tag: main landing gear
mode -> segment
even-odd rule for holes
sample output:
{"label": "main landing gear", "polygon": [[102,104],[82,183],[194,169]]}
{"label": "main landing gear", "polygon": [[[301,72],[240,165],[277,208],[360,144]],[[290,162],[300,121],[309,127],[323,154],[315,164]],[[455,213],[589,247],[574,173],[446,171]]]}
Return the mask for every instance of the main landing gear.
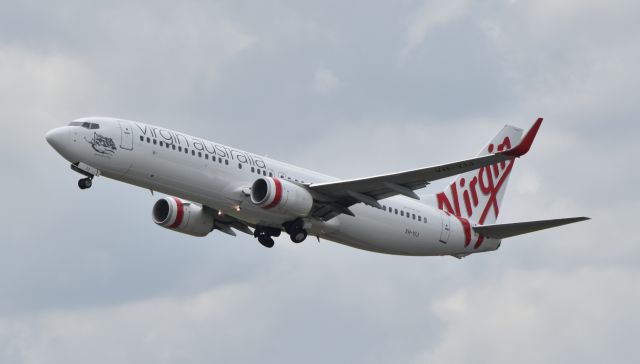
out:
{"label": "main landing gear", "polygon": [[295,243],[300,243],[306,239],[308,234],[304,227],[304,221],[301,219],[297,219],[295,220],[284,224],[285,230],[290,236],[291,241]]}
{"label": "main landing gear", "polygon": [[[286,232],[290,237],[291,241],[295,243],[300,243],[306,239],[309,233],[304,228],[304,221],[301,219],[297,219],[283,224]],[[264,226],[257,226],[254,231],[254,235],[262,245],[268,248],[272,248],[274,245],[273,237],[278,237],[281,233],[281,229]]]}
{"label": "main landing gear", "polygon": [[92,179],[91,177],[87,177],[79,180],[78,183],[79,188],[83,190],[86,189],[90,188],[92,185]]}
{"label": "main landing gear", "polygon": [[275,228],[263,226],[258,226],[254,231],[254,235],[263,246],[271,249],[274,245],[274,241],[272,237],[277,237],[281,234],[280,230]]}

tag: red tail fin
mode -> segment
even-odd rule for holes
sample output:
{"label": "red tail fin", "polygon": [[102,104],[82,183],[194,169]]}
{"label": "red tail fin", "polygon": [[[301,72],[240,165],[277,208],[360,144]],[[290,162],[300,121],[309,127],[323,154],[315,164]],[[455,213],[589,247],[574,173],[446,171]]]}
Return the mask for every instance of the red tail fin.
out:
{"label": "red tail fin", "polygon": [[[493,224],[497,219],[501,202],[505,192],[509,176],[516,158],[459,175],[445,190],[436,195],[437,203],[439,208],[452,214],[480,224]],[[518,146],[523,130],[512,126],[505,126],[481,151],[478,155],[484,155],[508,150],[518,145],[516,149],[509,151],[515,155],[527,152],[541,121],[539,120]]]}

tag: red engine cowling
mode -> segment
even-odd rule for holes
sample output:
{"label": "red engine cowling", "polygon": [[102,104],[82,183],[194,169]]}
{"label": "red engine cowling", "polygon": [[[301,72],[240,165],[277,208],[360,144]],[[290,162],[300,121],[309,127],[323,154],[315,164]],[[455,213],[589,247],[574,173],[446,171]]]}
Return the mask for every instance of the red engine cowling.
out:
{"label": "red engine cowling", "polygon": [[309,215],[313,205],[313,198],[310,192],[305,188],[290,182],[273,177],[258,178],[253,184],[251,191],[251,202],[265,209],[270,209],[282,214],[297,217],[304,217]]}
{"label": "red engine cowling", "polygon": [[166,197],[159,200],[154,204],[152,212],[153,220],[156,224],[171,230],[194,236],[201,237],[205,236],[213,230],[214,226],[214,216],[212,212],[196,204],[179,199],[175,197]]}

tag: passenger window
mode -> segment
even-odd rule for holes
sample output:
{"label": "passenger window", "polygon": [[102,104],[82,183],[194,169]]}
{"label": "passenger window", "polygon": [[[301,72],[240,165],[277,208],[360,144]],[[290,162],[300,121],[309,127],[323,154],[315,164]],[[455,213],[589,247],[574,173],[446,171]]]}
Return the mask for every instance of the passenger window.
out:
{"label": "passenger window", "polygon": [[258,168],[256,173],[258,174],[261,174],[261,170],[259,169]]}
{"label": "passenger window", "polygon": [[398,214],[398,210],[397,209],[394,209],[395,211],[396,216]]}
{"label": "passenger window", "polygon": [[151,141],[149,137],[146,138],[147,143],[150,143]]}
{"label": "passenger window", "polygon": [[195,156],[195,150],[192,149],[191,152],[192,156]]}
{"label": "passenger window", "polygon": [[242,169],[242,165],[240,162],[238,165],[239,170],[240,169]]}
{"label": "passenger window", "polygon": [[383,211],[386,211],[386,206],[383,205],[382,208]]}
{"label": "passenger window", "polygon": [[422,222],[420,221],[422,221],[422,217],[420,216],[418,216],[418,221]]}
{"label": "passenger window", "polygon": [[205,159],[208,160],[209,158],[208,154],[205,154]]}
{"label": "passenger window", "polygon": [[269,177],[273,177],[273,173],[271,172],[269,172]]}
{"label": "passenger window", "polygon": [[229,165],[229,161],[227,160],[225,160],[225,165]]}
{"label": "passenger window", "polygon": [[156,145],[157,144],[157,140],[155,139],[153,139],[153,144]]}
{"label": "passenger window", "polygon": [[254,173],[255,172],[255,168],[253,167],[251,167],[251,172]]}
{"label": "passenger window", "polygon": [[412,214],[412,219],[415,220],[416,220],[416,215],[414,214]]}
{"label": "passenger window", "polygon": [[402,209],[400,212],[401,217],[402,216],[404,216],[404,212]]}
{"label": "passenger window", "polygon": [[222,158],[220,157],[219,156],[218,161],[221,165],[222,161]]}
{"label": "passenger window", "polygon": [[263,176],[266,176],[267,175],[266,171],[263,170],[262,174],[263,172]]}
{"label": "passenger window", "polygon": [[200,152],[198,152],[198,157],[201,158],[202,158],[202,153]]}
{"label": "passenger window", "polygon": [[144,137],[142,136],[140,136],[140,141],[143,142],[144,141]]}
{"label": "passenger window", "polygon": [[180,146],[178,146],[178,151],[181,152],[182,152],[182,147]]}
{"label": "passenger window", "polygon": [[175,151],[176,150],[176,146],[174,145],[172,145],[172,149]]}
{"label": "passenger window", "polygon": [[188,154],[188,148],[184,148],[185,153]]}

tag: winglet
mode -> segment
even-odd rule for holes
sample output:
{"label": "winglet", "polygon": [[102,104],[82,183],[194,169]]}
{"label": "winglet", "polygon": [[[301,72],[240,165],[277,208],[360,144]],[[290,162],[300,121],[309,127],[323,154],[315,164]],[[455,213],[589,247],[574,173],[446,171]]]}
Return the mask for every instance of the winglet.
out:
{"label": "winglet", "polygon": [[527,153],[529,150],[542,123],[543,118],[538,118],[534,124],[525,135],[517,146],[513,148],[503,152],[501,154],[514,157],[519,157]]}

